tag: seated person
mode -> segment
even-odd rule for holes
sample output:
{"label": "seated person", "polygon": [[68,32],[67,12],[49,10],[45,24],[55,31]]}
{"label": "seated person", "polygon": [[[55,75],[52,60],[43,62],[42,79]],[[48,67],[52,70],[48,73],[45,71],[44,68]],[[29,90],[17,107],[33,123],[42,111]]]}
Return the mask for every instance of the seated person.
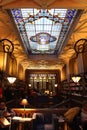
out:
{"label": "seated person", "polygon": [[0,103],[0,117],[4,117],[7,112],[7,108],[5,103],[6,102],[2,101]]}
{"label": "seated person", "polygon": [[82,106],[81,114],[81,118],[82,126],[83,130],[87,130],[87,102],[84,102]]}
{"label": "seated person", "polygon": [[15,115],[15,112],[8,108],[7,107],[5,101],[0,101],[0,117],[4,117],[13,116]]}
{"label": "seated person", "polygon": [[67,112],[65,112],[64,116],[68,124],[68,126],[70,129],[71,130],[80,130],[79,125],[79,121],[77,119],[78,114],[79,116],[80,111],[80,107],[72,107],[74,108],[70,108]]}
{"label": "seated person", "polygon": [[[6,105],[5,101],[1,100],[3,101],[0,101],[0,130],[8,130],[9,128],[10,122],[5,118],[8,118],[10,115],[10,117],[14,115],[14,112],[10,111],[12,110],[9,111]],[[7,126],[4,127],[3,121],[6,121],[7,122]],[[3,123],[3,127],[2,125]]]}
{"label": "seated person", "polygon": [[74,107],[70,108],[67,112],[65,112],[64,116],[67,121],[68,122],[72,122],[76,115],[78,115],[79,111],[80,113],[80,108],[78,107]]}

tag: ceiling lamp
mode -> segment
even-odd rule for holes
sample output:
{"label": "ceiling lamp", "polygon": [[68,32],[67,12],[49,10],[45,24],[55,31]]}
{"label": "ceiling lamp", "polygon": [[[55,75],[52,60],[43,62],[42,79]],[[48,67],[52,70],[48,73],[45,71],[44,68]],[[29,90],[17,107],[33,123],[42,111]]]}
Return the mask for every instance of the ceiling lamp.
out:
{"label": "ceiling lamp", "polygon": [[11,55],[11,60],[12,58],[11,62],[12,60],[11,67],[11,76],[8,76],[7,78],[9,82],[10,84],[11,82],[11,84],[15,82],[16,78],[14,75],[13,71],[14,65],[14,57],[15,56]]}
{"label": "ceiling lamp", "polygon": [[78,83],[80,81],[81,77],[79,76],[73,76],[72,79],[75,83]]}
{"label": "ceiling lamp", "polygon": [[[13,56],[12,54],[14,50],[14,44],[8,39],[0,39],[0,41],[2,44],[4,53],[8,53],[10,55],[12,59],[12,74],[13,72],[13,58],[15,58],[11,56]],[[16,78],[17,77],[9,76],[11,77],[7,77],[7,78],[9,82],[10,84],[11,82],[11,84],[15,82]]]}
{"label": "ceiling lamp", "polygon": [[13,77],[11,76],[6,78],[8,79],[8,80],[10,84],[13,84],[15,82],[16,78],[17,77]]}

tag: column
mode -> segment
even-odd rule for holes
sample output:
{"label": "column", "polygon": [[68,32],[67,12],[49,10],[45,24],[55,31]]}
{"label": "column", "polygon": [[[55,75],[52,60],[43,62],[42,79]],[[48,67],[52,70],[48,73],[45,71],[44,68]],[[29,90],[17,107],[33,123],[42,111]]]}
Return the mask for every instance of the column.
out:
{"label": "column", "polygon": [[68,83],[70,79],[70,75],[69,64],[69,58],[66,62],[66,76]]}
{"label": "column", "polygon": [[79,53],[78,56],[78,72],[80,73],[84,73],[84,69],[83,58],[82,53]]}

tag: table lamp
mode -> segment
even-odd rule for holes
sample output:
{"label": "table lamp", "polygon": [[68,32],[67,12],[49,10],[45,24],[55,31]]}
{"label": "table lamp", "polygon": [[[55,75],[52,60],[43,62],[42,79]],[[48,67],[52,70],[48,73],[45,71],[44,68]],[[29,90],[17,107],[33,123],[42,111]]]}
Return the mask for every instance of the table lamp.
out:
{"label": "table lamp", "polygon": [[26,99],[22,99],[21,104],[22,105],[24,106],[24,111],[25,109],[25,108],[28,104],[28,100]]}

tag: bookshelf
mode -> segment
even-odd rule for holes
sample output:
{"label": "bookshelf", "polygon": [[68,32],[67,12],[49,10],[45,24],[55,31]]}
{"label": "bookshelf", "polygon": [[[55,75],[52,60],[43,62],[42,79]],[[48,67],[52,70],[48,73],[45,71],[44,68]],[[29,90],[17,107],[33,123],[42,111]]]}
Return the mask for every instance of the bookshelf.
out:
{"label": "bookshelf", "polygon": [[80,96],[87,97],[87,78],[86,77],[82,75],[81,78],[81,80],[77,83],[73,82],[71,78],[69,82],[66,80],[62,81],[61,84],[61,90],[60,88],[61,94],[66,96],[67,95]]}

